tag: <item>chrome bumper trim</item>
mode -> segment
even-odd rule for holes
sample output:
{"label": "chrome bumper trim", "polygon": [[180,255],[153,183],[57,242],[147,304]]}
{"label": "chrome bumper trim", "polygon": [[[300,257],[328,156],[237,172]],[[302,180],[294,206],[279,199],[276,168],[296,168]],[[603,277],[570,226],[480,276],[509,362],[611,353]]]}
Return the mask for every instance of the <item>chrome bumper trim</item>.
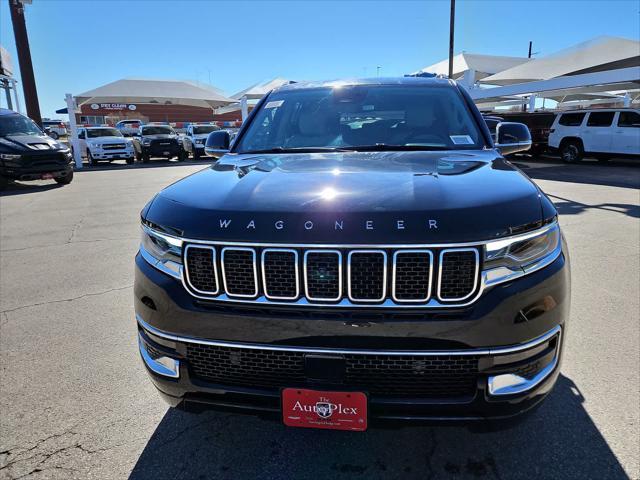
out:
{"label": "chrome bumper trim", "polygon": [[179,378],[179,371],[180,361],[167,356],[161,357],[159,359],[164,359],[173,365],[171,368],[155,359],[150,356],[145,346],[145,343],[140,334],[138,336],[138,342],[139,350],[143,360],[149,369],[158,374],[166,377],[175,378]]}
{"label": "chrome bumper trim", "polygon": [[562,336],[562,332],[559,331],[555,354],[552,360],[539,372],[533,378],[529,379],[513,374],[502,374],[488,377],[488,393],[492,396],[500,396],[520,394],[531,390],[544,381],[557,367],[559,360]]}
{"label": "chrome bumper trim", "polygon": [[514,353],[532,348],[550,339],[561,331],[562,326],[558,325],[543,335],[523,344],[504,347],[494,347],[474,349],[454,350],[359,350],[302,347],[259,344],[249,344],[233,342],[209,340],[182,336],[167,333],[150,325],[143,320],[140,315],[136,313],[136,320],[141,328],[153,335],[176,342],[245,349],[279,351],[287,351],[309,353],[332,354],[377,355],[420,356],[465,355],[491,356]]}

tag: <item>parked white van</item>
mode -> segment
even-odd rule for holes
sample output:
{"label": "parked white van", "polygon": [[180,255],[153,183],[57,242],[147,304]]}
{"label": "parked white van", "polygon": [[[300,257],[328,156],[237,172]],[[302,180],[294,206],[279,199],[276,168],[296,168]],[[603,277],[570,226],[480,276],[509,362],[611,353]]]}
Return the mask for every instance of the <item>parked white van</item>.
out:
{"label": "parked white van", "polygon": [[562,112],[558,114],[550,130],[548,144],[551,149],[558,152],[565,162],[578,162],[585,156],[591,156],[596,158],[600,161],[606,161],[612,157],[629,157],[640,158],[640,109],[626,108],[622,109],[594,109]]}

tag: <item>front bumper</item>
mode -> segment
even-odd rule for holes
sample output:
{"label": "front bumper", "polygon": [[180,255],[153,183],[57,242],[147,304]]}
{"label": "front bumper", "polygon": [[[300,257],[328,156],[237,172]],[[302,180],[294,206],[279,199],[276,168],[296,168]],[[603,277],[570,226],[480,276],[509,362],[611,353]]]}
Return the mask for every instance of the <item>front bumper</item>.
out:
{"label": "front bumper", "polygon": [[[453,310],[415,313],[369,311],[350,314],[318,309],[313,313],[303,315],[291,309],[225,306],[199,301],[190,296],[179,282],[156,270],[138,255],[136,259],[135,304],[142,354],[148,346],[154,354],[145,360],[151,379],[164,398],[173,406],[195,406],[280,416],[280,389],[248,385],[233,385],[212,381],[195,372],[189,354],[189,345],[220,343],[237,348],[293,349],[339,357],[344,351],[389,354],[391,350],[428,356],[448,353],[477,354],[479,366],[472,391],[455,397],[437,396],[369,394],[370,421],[400,420],[437,422],[506,419],[527,411],[540,402],[551,390],[559,374],[569,306],[569,283],[568,260],[563,254],[547,268],[489,290],[472,306]],[[330,390],[335,389],[362,391],[358,386],[333,379],[322,379],[314,378],[280,385]],[[173,366],[176,376],[159,373],[154,367],[153,356]],[[528,372],[521,381],[513,377],[513,372]],[[529,366],[535,361],[539,363],[535,369]]]}
{"label": "front bumper", "polygon": [[0,165],[0,176],[13,180],[26,181],[39,180],[45,178],[57,178],[67,176],[73,169],[73,165],[70,163],[38,165],[25,166],[19,165]]}
{"label": "front bumper", "polygon": [[133,149],[129,150],[121,150],[117,151],[109,150],[91,151],[92,157],[97,160],[107,160],[126,159],[130,159],[134,157],[134,153]]}
{"label": "front bumper", "polygon": [[142,151],[143,155],[148,155],[152,157],[156,157],[175,156],[180,153],[181,149],[177,142],[170,142],[167,144],[162,144],[153,142],[149,145],[142,145]]}

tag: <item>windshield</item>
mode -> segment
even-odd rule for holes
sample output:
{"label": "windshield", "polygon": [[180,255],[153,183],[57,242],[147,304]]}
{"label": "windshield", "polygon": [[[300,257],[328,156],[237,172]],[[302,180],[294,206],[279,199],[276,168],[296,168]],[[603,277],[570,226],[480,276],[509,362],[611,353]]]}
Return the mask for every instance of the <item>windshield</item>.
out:
{"label": "windshield", "polygon": [[218,127],[214,125],[209,125],[211,126],[199,126],[193,127],[193,134],[207,134],[211,132],[219,129]]}
{"label": "windshield", "polygon": [[0,136],[23,135],[42,135],[43,133],[35,123],[30,119],[21,115],[2,115],[0,118]]}
{"label": "windshield", "polygon": [[174,133],[172,129],[170,127],[160,126],[152,126],[150,127],[144,127],[142,130],[142,135],[149,135],[166,134],[170,134]]}
{"label": "windshield", "polygon": [[365,85],[348,87],[301,89],[286,90],[272,94],[258,112],[235,150],[239,153],[275,150],[279,151],[308,149],[389,150],[398,149],[433,150],[482,148],[484,142],[477,126],[460,93],[450,86]]}
{"label": "windshield", "polygon": [[87,129],[87,138],[108,137],[123,137],[122,133],[118,130],[113,128],[102,128],[98,129]]}

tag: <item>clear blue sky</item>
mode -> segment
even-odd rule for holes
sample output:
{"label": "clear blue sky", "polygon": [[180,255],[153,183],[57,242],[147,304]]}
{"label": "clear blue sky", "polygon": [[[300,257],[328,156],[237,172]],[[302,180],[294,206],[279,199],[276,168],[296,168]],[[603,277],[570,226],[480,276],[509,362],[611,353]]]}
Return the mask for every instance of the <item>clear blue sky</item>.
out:
{"label": "clear blue sky", "polygon": [[[279,76],[292,79],[328,79],[342,77],[375,76],[378,64],[383,76],[402,75],[444,59],[448,56],[449,1],[384,2],[380,1],[269,2],[157,1],[35,0],[25,8],[36,79],[43,116],[53,116],[56,109],[64,106],[64,93],[76,94],[124,77],[189,79],[214,84],[230,95],[256,82]],[[457,0],[455,51],[526,57],[529,39],[534,42],[534,52],[545,55],[600,35],[612,35],[640,39],[640,8],[638,0],[564,1],[503,1]],[[0,43],[10,51],[17,71],[17,59],[7,0],[0,0]]]}

